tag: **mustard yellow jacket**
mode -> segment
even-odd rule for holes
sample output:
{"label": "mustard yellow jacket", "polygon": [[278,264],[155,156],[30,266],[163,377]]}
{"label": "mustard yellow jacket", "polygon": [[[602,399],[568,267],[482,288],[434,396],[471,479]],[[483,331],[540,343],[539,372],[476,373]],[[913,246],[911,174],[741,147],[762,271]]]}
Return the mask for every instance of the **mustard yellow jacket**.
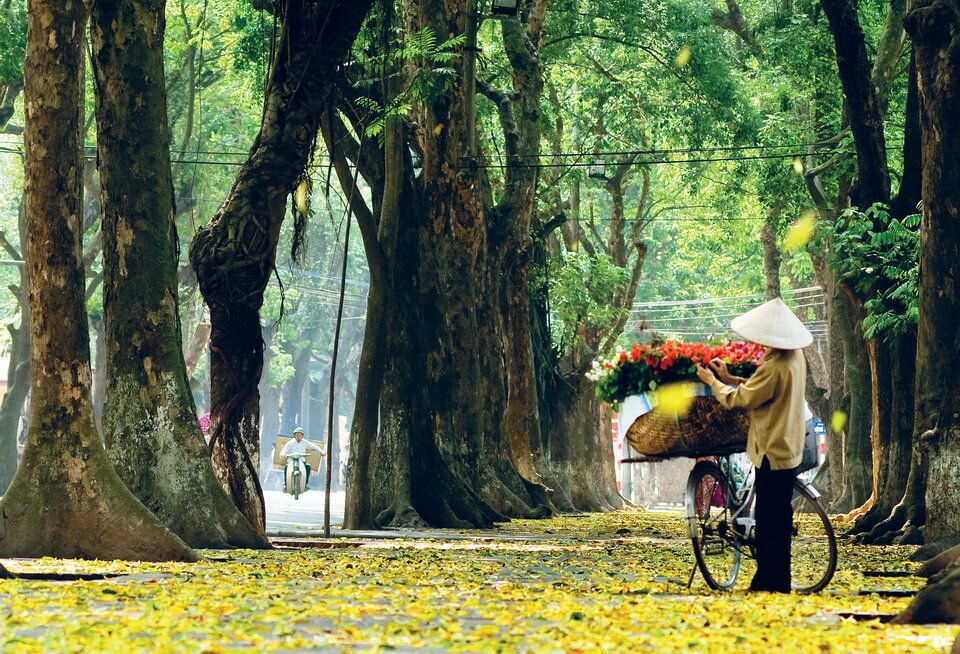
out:
{"label": "mustard yellow jacket", "polygon": [[747,452],[755,466],[760,467],[764,456],[768,457],[772,470],[783,470],[800,466],[804,441],[805,422],[804,415],[804,394],[806,366],[802,350],[775,350],[769,351],[754,374],[736,387],[730,387],[717,380],[710,384],[716,399],[726,408],[744,408],[750,410],[751,419],[747,445]]}

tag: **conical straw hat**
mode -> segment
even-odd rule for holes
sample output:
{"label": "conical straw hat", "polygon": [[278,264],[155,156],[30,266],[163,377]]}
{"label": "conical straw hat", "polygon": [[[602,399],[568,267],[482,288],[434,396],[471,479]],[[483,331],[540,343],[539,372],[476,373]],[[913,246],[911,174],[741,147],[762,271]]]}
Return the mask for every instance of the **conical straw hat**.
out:
{"label": "conical straw hat", "polygon": [[810,345],[813,341],[813,336],[800,320],[780,298],[776,298],[733,319],[731,323],[731,329],[748,340],[772,348],[788,350],[799,349]]}

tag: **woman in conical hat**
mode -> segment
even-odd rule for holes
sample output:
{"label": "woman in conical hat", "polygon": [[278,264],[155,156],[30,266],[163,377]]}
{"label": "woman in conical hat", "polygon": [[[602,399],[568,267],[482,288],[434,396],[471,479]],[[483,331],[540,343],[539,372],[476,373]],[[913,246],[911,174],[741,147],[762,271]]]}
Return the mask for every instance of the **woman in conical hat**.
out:
{"label": "woman in conical hat", "polygon": [[709,385],[718,402],[726,408],[744,408],[750,410],[751,420],[746,451],[756,467],[756,549],[757,571],[750,585],[751,591],[790,592],[790,538],[792,526],[792,509],[791,504],[793,485],[802,457],[805,430],[804,399],[806,364],[801,349],[813,343],[812,334],[779,297],[736,317],[731,323],[731,329],[748,340],[764,346],[766,353],[760,366],[750,378],[746,379],[730,375],[724,362],[718,359],[709,362],[709,368],[698,365],[697,374],[701,381]]}

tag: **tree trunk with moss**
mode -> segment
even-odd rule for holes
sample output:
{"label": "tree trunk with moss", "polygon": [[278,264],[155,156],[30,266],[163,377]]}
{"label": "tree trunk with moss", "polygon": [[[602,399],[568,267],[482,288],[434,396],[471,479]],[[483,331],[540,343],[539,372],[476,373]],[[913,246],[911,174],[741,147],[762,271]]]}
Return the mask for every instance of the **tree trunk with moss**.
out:
{"label": "tree trunk with moss", "polygon": [[257,473],[260,447],[258,383],[262,373],[263,344],[259,317],[265,288],[274,267],[277,245],[288,198],[305,171],[315,143],[320,116],[331,103],[338,68],[348,53],[373,0],[329,0],[322,2],[288,0],[283,5],[283,27],[265,94],[265,104],[260,131],[223,205],[209,224],[199,230],[192,243],[189,255],[211,315],[211,453],[218,478],[239,509],[261,532],[265,526],[264,500]]}
{"label": "tree trunk with moss", "polygon": [[103,216],[104,316],[107,374],[103,424],[108,450],[116,470],[131,491],[190,546],[206,548],[238,547],[269,548],[269,542],[243,517],[217,482],[198,423],[184,363],[177,293],[178,242],[173,217],[173,203],[163,66],[164,0],[97,0],[90,18],[94,73],[98,82],[96,103]]}
{"label": "tree trunk with moss", "polygon": [[83,39],[87,17],[87,4],[34,0],[30,5],[27,46],[25,98],[28,108],[25,129],[25,195],[27,218],[26,261],[31,311],[32,375],[29,435],[23,461],[0,506],[0,556],[156,560],[196,560],[195,554],[132,495],[111,466],[94,424],[90,390],[90,356],[81,257],[82,211],[80,119]]}

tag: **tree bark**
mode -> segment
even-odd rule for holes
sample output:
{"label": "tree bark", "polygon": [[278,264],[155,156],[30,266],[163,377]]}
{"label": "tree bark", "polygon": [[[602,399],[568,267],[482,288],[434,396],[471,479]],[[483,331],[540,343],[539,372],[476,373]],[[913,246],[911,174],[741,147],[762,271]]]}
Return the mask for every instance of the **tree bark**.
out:
{"label": "tree bark", "polygon": [[910,13],[905,25],[914,41],[921,111],[923,198],[920,251],[919,313],[915,434],[920,434],[930,449],[926,496],[925,555],[935,554],[937,550],[955,544],[960,536],[960,507],[954,481],[960,457],[960,369],[944,363],[953,360],[960,349],[960,297],[957,286],[960,273],[960,119],[956,107],[960,99],[960,4],[955,0],[939,0],[923,3]]}
{"label": "tree bark", "polygon": [[164,0],[97,0],[91,18],[93,64],[98,86],[96,106],[103,215],[104,261],[104,330],[107,355],[107,383],[103,422],[108,451],[118,473],[134,494],[190,546],[205,548],[239,547],[270,548],[269,542],[235,508],[217,482],[198,423],[183,356],[177,292],[177,239],[173,216],[173,191],[170,167],[162,48],[165,28]]}
{"label": "tree bark", "polygon": [[762,228],[761,238],[765,284],[765,298],[770,299],[780,297],[781,292],[780,275],[782,260],[782,256],[777,243],[777,236],[775,228],[768,217]]}
{"label": "tree bark", "polygon": [[[521,376],[509,379],[504,358],[524,355],[523,335],[511,342],[512,328],[523,319],[525,288],[514,294],[516,280],[522,279],[523,216],[532,200],[530,174],[508,178],[507,206],[495,208],[485,203],[483,174],[468,165],[462,116],[467,105],[464,86],[455,86],[452,92],[416,110],[419,130],[411,146],[421,155],[422,172],[416,181],[399,132],[387,134],[379,228],[370,208],[357,211],[371,272],[367,327],[380,326],[365,336],[352,437],[348,479],[347,525],[428,525],[453,527],[488,526],[508,515],[541,515],[535,495],[539,480],[531,465],[520,471],[530,458],[529,405],[519,406],[529,394],[529,379]],[[429,26],[436,34],[463,33],[467,2],[449,3],[442,11],[423,1],[407,3],[407,24],[414,32]],[[514,154],[522,137],[511,105],[501,104],[501,119],[510,123],[509,148]],[[520,40],[518,23],[505,27],[505,38]],[[524,60],[523,46],[511,47],[511,56]],[[509,387],[516,403],[506,420]],[[350,176],[337,169],[343,186]],[[374,348],[387,356],[378,361]]]}
{"label": "tree bark", "polygon": [[288,197],[305,169],[315,142],[320,116],[332,104],[331,95],[337,78],[336,70],[348,52],[373,0],[309,2],[305,0],[288,0],[284,5],[282,34],[265,93],[265,103],[260,132],[224,204],[208,225],[198,231],[190,247],[190,259],[211,314],[211,443],[213,462],[218,478],[243,513],[261,532],[265,525],[264,499],[257,475],[260,448],[258,383],[262,372],[263,350],[259,316],[264,290],[274,267],[278,239]]}
{"label": "tree bark", "polygon": [[[902,499],[906,490],[911,461],[913,422],[913,386],[915,370],[916,346],[915,334],[910,333],[890,341],[889,347],[877,352],[876,375],[877,388],[881,395],[877,405],[882,411],[876,416],[872,433],[881,439],[873,446],[873,478],[875,502],[863,516],[852,531],[856,533],[868,533],[867,542],[872,542],[882,534],[873,534],[874,527],[891,516],[892,512]],[[884,536],[892,541],[894,535],[888,535],[889,527],[885,526]]]}
{"label": "tree bark", "polygon": [[856,309],[850,306],[851,302],[848,297],[843,303],[840,313],[844,322],[844,372],[848,411],[848,418],[843,437],[843,473],[842,494],[831,507],[832,512],[848,511],[859,506],[868,499],[872,490],[871,423],[872,405],[870,361],[865,341],[859,328],[860,316]]}
{"label": "tree bark", "polygon": [[32,372],[30,428],[23,461],[0,507],[0,556],[196,561],[196,555],[132,495],[112,468],[94,425],[90,391],[89,335],[83,303],[84,291],[81,257],[82,211],[80,112],[82,93],[82,43],[88,12],[86,3],[34,0],[30,3],[26,66],[31,72],[24,87],[27,110],[24,143],[26,158],[25,197],[28,224],[26,256],[31,312]]}
{"label": "tree bark", "polygon": [[835,42],[838,71],[846,101],[845,105],[857,153],[857,177],[849,192],[853,205],[863,210],[877,202],[888,202],[890,194],[890,189],[883,124],[883,113],[871,75],[864,34],[859,22],[856,5],[852,0],[821,0],[821,4],[828,19]]}
{"label": "tree bark", "polygon": [[[30,337],[30,315],[25,266],[19,266],[20,286],[11,286],[10,290],[19,301],[21,320],[19,327],[8,326],[11,341],[9,362],[7,374],[8,387],[0,405],[0,497],[4,493],[12,481],[18,465],[18,450],[19,422],[30,387],[30,354],[31,350]],[[9,243],[4,235],[0,234],[4,248],[13,260],[23,260],[23,252],[19,252]],[[23,197],[21,199],[18,215],[20,226],[21,242],[25,242],[26,230]]]}
{"label": "tree bark", "polygon": [[10,361],[7,373],[9,384],[0,406],[0,497],[6,491],[16,472],[18,460],[18,425],[30,385],[30,369],[29,314],[24,301],[24,310],[20,328],[8,327],[11,337]]}

